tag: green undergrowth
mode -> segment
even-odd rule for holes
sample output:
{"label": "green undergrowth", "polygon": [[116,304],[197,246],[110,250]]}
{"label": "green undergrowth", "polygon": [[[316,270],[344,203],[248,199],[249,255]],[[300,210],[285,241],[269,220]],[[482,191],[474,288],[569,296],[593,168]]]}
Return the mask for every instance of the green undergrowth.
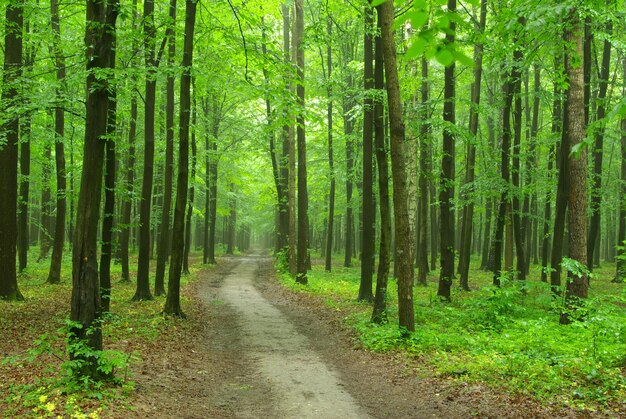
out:
{"label": "green undergrowth", "polygon": [[[112,404],[130,409],[126,402],[134,390],[132,366],[141,362],[141,354],[158,343],[159,337],[176,327],[180,319],[167,319],[162,314],[165,297],[161,296],[148,301],[131,302],[136,286],[135,282],[121,282],[121,266],[112,262],[112,282],[110,312],[104,314],[102,327],[105,350],[95,352],[84,346],[68,343],[68,327],[78,325],[69,323],[71,288],[71,255],[68,251],[63,260],[61,284],[46,284],[50,259],[30,262],[29,268],[17,278],[20,290],[25,298],[23,302],[0,301],[0,332],[0,350],[0,374],[4,377],[0,384],[0,417],[97,417]],[[77,360],[70,360],[67,349],[98,360],[98,371],[106,378],[97,382],[78,372]],[[190,264],[191,274],[181,276],[181,288],[197,278],[196,274],[203,266],[199,264]],[[183,309],[190,304],[188,296],[181,292],[181,305]],[[131,261],[131,271],[136,265],[136,261]],[[134,280],[135,272],[130,272]]]}
{"label": "green undergrowth", "polygon": [[[611,283],[614,267],[599,268],[591,282],[590,297],[585,306],[585,321],[577,321],[566,327],[558,324],[561,301],[553,299],[548,285],[537,281],[505,281],[501,288],[491,287],[491,273],[474,270],[469,274],[473,292],[464,292],[455,287],[450,304],[437,300],[437,272],[432,272],[427,287],[415,286],[414,291],[416,331],[407,335],[397,327],[397,288],[394,280],[389,281],[387,306],[389,323],[379,326],[370,322],[371,304],[354,301],[359,287],[360,268],[333,267],[333,273],[325,272],[323,265],[314,265],[308,276],[309,284],[305,286],[297,284],[287,275],[282,274],[282,282],[294,291],[316,294],[331,309],[341,311],[346,322],[354,327],[363,346],[373,352],[400,351],[419,360],[418,365],[425,365],[441,377],[473,382],[482,382],[495,388],[532,397],[541,401],[566,405],[581,409],[623,412],[626,407],[626,290],[625,285]],[[538,271],[532,271],[531,280],[539,277]]]}

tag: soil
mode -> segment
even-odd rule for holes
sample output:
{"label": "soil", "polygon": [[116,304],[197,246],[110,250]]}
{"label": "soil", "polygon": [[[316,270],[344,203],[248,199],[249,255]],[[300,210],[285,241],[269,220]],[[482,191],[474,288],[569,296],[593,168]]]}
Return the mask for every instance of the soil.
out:
{"label": "soil", "polygon": [[401,353],[377,354],[364,350],[356,341],[352,331],[343,321],[344,314],[330,309],[316,296],[288,291],[276,279],[270,258],[257,256],[220,259],[218,267],[200,272],[200,280],[193,283],[187,291],[191,301],[183,333],[168,335],[145,351],[140,368],[133,373],[138,388],[128,402],[133,411],[120,406],[105,412],[110,417],[193,418],[466,418],[529,418],[584,417],[581,413],[542,405],[532,400],[500,394],[482,385],[466,383],[459,379],[436,377],[420,368],[419,360],[406,358]]}

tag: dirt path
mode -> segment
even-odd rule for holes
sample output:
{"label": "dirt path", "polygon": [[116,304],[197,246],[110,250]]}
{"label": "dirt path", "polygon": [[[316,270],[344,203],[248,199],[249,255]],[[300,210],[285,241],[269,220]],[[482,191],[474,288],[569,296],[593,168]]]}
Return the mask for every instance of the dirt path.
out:
{"label": "dirt path", "polygon": [[200,273],[201,278],[187,292],[191,302],[184,325],[185,332],[175,336],[164,336],[146,356],[137,375],[138,390],[132,403],[134,414],[110,412],[112,417],[191,418],[386,418],[532,418],[581,417],[557,407],[545,408],[530,400],[499,394],[480,385],[437,377],[419,366],[419,360],[405,358],[400,354],[376,354],[361,349],[350,330],[343,322],[344,314],[330,309],[317,297],[285,290],[275,278],[271,259],[259,257],[223,258],[217,267]]}
{"label": "dirt path", "polygon": [[227,304],[234,308],[239,315],[242,334],[241,343],[248,356],[273,390],[277,413],[281,417],[306,418],[366,418],[367,416],[346,391],[336,372],[325,364],[313,349],[307,337],[297,331],[295,326],[283,313],[272,305],[254,286],[255,275],[258,268],[258,258],[246,258],[240,260],[237,266],[225,279],[219,294]]}

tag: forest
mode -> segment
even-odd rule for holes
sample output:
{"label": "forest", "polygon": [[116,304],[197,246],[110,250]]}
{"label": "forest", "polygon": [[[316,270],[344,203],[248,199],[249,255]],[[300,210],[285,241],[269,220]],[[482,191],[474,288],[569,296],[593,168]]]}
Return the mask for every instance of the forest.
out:
{"label": "forest", "polygon": [[[311,313],[351,336],[346,350],[370,353],[373,372],[383,356],[399,376],[435,380],[429,390],[409,384],[404,388],[456,400],[448,412],[416,400],[418,414],[446,417],[501,416],[513,402],[513,415],[615,417],[626,415],[626,6],[622,0],[331,0],[194,0],[159,2],[152,0],[2,0],[2,79],[0,95],[0,413],[9,416],[145,417],[141,403],[158,395],[151,382],[163,379],[146,365],[172,362],[230,381],[232,373],[215,369],[226,362],[199,343],[247,330],[246,298],[229,288],[238,275],[263,302],[278,298],[295,313]],[[295,411],[248,406],[243,393],[258,385],[255,380],[234,385],[253,416],[304,417]],[[355,417],[383,417],[387,413],[364,403],[354,389]],[[208,417],[238,417],[211,398]],[[195,365],[205,356],[213,360],[211,367]]]}

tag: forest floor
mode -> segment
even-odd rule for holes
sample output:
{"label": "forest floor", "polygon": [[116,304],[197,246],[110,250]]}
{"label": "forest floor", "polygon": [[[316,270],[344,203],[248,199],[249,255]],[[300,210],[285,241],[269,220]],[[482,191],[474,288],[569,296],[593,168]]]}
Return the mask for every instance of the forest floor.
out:
{"label": "forest floor", "polygon": [[[178,349],[160,345],[145,356],[140,376],[136,377],[138,391],[130,402],[137,417],[169,417],[204,418],[367,418],[468,418],[581,417],[578,411],[545,407],[530,399],[499,394],[483,385],[467,383],[461,380],[416,376],[414,372],[417,361],[397,353],[378,354],[364,350],[357,342],[353,333],[343,320],[345,313],[329,309],[318,297],[287,291],[276,278],[270,257],[222,258],[216,269],[200,271],[199,280],[191,285],[191,303],[200,308],[198,318],[190,319],[200,327],[195,336],[185,336]],[[118,415],[128,418],[128,410]]]}
{"label": "forest floor", "polygon": [[[191,280],[183,289],[183,306],[188,318],[164,320],[159,314],[162,296],[139,307],[127,301],[134,285],[115,285],[113,296],[122,304],[111,309],[120,313],[114,326],[105,326],[105,342],[108,348],[139,354],[125,374],[135,384],[112,398],[73,401],[59,392],[52,393],[48,384],[36,380],[60,365],[59,357],[47,356],[34,363],[0,364],[0,394],[10,395],[0,397],[0,417],[86,417],[72,412],[92,413],[90,417],[139,418],[419,418],[427,417],[448,418],[513,418],[602,417],[598,414],[542,404],[528,397],[503,394],[485,385],[453,377],[424,372],[429,370],[419,358],[398,352],[376,353],[364,349],[345,320],[350,313],[329,307],[320,296],[289,290],[277,279],[271,258],[258,256],[224,257],[213,267],[195,266]],[[38,291],[24,303],[0,303],[0,358],[25,352],[39,334],[60,323],[67,314],[68,285],[64,286],[51,301],[48,290]],[[64,347],[62,339],[51,346]],[[147,313],[143,318],[137,313],[142,310]],[[125,293],[122,298],[116,297],[116,292]]]}

